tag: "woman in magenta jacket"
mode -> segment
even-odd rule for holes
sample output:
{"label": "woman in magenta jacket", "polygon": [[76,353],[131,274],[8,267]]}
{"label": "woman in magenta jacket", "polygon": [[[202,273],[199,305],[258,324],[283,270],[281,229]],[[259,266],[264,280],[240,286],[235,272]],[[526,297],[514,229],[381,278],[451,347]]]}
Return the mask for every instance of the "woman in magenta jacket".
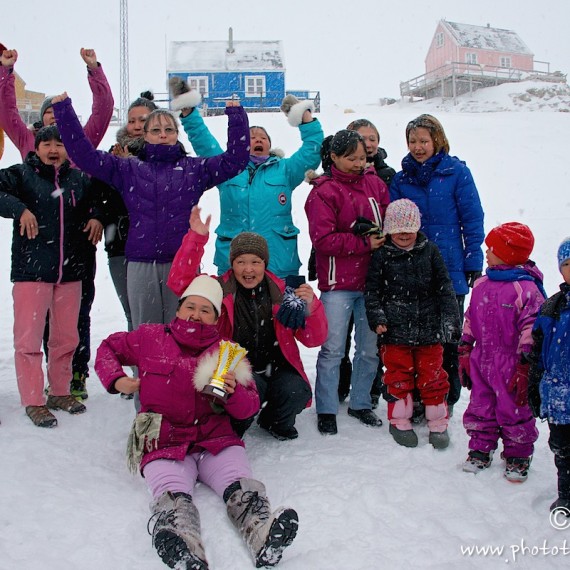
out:
{"label": "woman in magenta jacket", "polygon": [[[336,417],[339,405],[338,391],[340,364],[345,351],[346,338],[350,317],[354,314],[356,351],[353,364],[351,393],[348,414],[369,426],[380,426],[383,422],[373,413],[370,391],[378,366],[376,336],[367,326],[364,298],[366,276],[372,253],[385,242],[379,231],[389,199],[388,190],[385,184],[377,175],[373,167],[366,168],[367,158],[364,139],[357,131],[343,130],[324,140],[321,153],[325,174],[312,181],[313,187],[305,205],[311,239],[315,252],[318,283],[329,324],[328,336],[319,354],[317,363],[316,398],[319,431],[323,434],[337,434]],[[355,230],[363,219],[371,227],[375,225],[377,231],[361,236]]]}
{"label": "woman in magenta jacket", "polygon": [[[216,370],[222,345],[216,322],[221,311],[222,288],[215,278],[203,275],[194,279],[180,298],[176,316],[167,326],[159,324],[141,325],[136,331],[115,333],[104,340],[98,350],[95,368],[105,388],[111,393],[140,393],[141,408],[133,424],[127,449],[128,465],[133,470],[139,468],[154,498],[152,506],[153,544],[162,560],[169,566],[206,570],[208,565],[200,533],[200,517],[192,498],[195,484],[199,481],[208,486],[226,503],[228,516],[243,537],[258,567],[277,564],[283,551],[294,539],[298,523],[297,513],[292,509],[279,508],[272,514],[263,483],[253,479],[250,465],[241,439],[232,429],[231,418],[244,419],[259,410],[259,399],[248,362],[242,359],[234,369],[222,375],[224,389],[228,395],[227,400],[215,400],[203,392]],[[138,378],[126,377],[123,367],[137,366]]]}

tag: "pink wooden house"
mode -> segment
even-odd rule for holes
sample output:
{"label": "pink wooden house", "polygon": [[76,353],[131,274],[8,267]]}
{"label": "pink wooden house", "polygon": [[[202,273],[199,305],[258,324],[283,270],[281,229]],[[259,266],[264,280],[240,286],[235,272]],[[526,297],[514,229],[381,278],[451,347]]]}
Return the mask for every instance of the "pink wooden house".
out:
{"label": "pink wooden house", "polygon": [[532,71],[534,66],[534,55],[522,40],[514,31],[490,27],[489,23],[485,27],[466,24],[462,24],[441,20],[438,24],[425,60],[425,72],[428,73],[454,62],[498,68],[513,68],[526,71]]}
{"label": "pink wooden house", "polygon": [[[566,80],[566,76],[558,72],[550,73],[548,62],[535,62],[534,55],[522,40],[514,31],[486,26],[463,24],[439,20],[425,60],[425,74],[400,84],[400,94],[412,98],[455,97],[461,94],[471,92],[479,88],[532,78],[558,82]],[[548,71],[535,70],[535,63],[547,64]]]}

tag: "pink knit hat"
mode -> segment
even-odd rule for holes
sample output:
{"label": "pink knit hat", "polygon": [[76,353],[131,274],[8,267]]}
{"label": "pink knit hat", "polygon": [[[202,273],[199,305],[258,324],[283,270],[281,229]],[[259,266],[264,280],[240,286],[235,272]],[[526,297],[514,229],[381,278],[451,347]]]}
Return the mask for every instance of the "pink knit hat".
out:
{"label": "pink knit hat", "polygon": [[415,203],[408,199],[403,198],[390,203],[387,208],[385,215],[383,232],[386,234],[405,233],[417,233],[421,227],[420,212]]}

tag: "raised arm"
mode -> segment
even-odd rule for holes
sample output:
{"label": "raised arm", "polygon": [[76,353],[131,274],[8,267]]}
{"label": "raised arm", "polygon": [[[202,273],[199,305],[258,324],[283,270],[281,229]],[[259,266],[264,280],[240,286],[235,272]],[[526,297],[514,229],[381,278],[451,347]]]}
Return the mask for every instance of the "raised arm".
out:
{"label": "raised arm", "polygon": [[201,209],[195,205],[191,212],[190,219],[190,228],[187,234],[185,235],[172,263],[167,282],[168,287],[178,296],[180,296],[200,271],[200,264],[204,253],[204,249],[209,237],[209,229],[211,218],[210,214],[203,222],[200,215]]}
{"label": "raised arm", "polygon": [[119,167],[123,159],[106,152],[96,150],[86,135],[73,108],[71,99],[67,96],[67,92],[52,98],[57,125],[63,142],[70,158],[77,167],[88,174],[110,184],[120,191],[122,187],[122,179]]}
{"label": "raised arm", "polygon": [[89,49],[81,48],[80,53],[82,58],[86,64],[88,72],[88,80],[93,96],[92,110],[91,115],[85,125],[84,130],[87,137],[96,148],[99,145],[105,134],[110,122],[113,113],[114,101],[109,83],[93,49]]}
{"label": "raised arm", "polygon": [[34,135],[27,127],[23,121],[18,111],[16,98],[15,83],[14,66],[18,58],[18,54],[16,50],[4,50],[0,56],[0,128],[4,130],[6,134],[18,149],[23,160],[29,152],[34,150]]}
{"label": "raised arm", "polygon": [[225,112],[228,117],[228,139],[227,150],[223,153],[209,158],[203,159],[203,168],[207,177],[207,188],[211,188],[236,176],[246,168],[249,160],[249,149],[250,143],[248,118],[244,109],[239,105],[227,105]]}
{"label": "raised arm", "polygon": [[313,117],[314,105],[312,101],[308,100],[299,101],[294,95],[287,95],[282,102],[281,109],[285,114],[290,125],[299,129],[302,142],[301,147],[286,160],[286,174],[290,187],[295,188],[303,181],[307,170],[314,170],[321,164],[320,152],[324,134],[320,122]]}

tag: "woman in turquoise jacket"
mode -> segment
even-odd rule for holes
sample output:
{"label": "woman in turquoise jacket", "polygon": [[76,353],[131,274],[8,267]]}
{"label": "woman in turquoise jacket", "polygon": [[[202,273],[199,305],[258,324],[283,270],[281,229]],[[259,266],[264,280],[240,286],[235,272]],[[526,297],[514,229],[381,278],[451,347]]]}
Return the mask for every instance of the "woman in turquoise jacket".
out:
{"label": "woman in turquoise jacket", "polygon": [[[299,231],[292,220],[292,194],[294,189],[301,184],[307,170],[316,169],[320,162],[320,149],[324,136],[320,122],[311,115],[314,109],[312,101],[297,101],[293,96],[286,96],[282,106],[290,124],[299,128],[302,141],[301,147],[288,159],[271,150],[271,139],[263,127],[256,126],[250,127],[250,158],[247,168],[241,174],[219,185],[220,199],[220,223],[216,230],[217,236],[214,261],[220,276],[230,269],[229,258],[230,241],[243,231],[258,233],[266,239],[271,253],[268,269],[282,279],[289,275],[298,275],[301,264],[298,253],[297,238]],[[193,90],[175,98],[172,102],[172,109],[181,111],[180,121],[197,155],[207,157],[219,154],[221,147],[206,126],[200,113],[194,110],[200,99]]]}

